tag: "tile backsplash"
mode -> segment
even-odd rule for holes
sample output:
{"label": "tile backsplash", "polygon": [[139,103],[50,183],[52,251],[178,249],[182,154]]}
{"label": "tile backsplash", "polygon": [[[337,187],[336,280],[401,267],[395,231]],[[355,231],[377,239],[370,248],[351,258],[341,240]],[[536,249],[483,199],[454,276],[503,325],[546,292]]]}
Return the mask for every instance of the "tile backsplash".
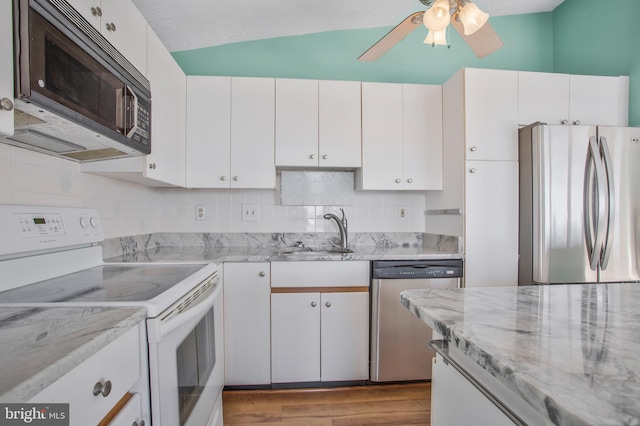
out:
{"label": "tile backsplash", "polygon": [[[339,207],[344,207],[349,223],[349,232],[425,232],[425,198],[423,192],[377,191],[355,191],[352,204],[347,206],[282,206],[279,189],[269,190],[159,189],[80,172],[77,163],[0,143],[0,204],[79,206],[97,209],[104,225],[106,238],[162,232],[237,233],[253,232],[288,233],[338,232],[335,223],[322,218],[325,213],[338,211]],[[241,215],[242,205],[258,206],[259,221],[243,221]],[[196,206],[205,206],[205,220],[196,221]]]}

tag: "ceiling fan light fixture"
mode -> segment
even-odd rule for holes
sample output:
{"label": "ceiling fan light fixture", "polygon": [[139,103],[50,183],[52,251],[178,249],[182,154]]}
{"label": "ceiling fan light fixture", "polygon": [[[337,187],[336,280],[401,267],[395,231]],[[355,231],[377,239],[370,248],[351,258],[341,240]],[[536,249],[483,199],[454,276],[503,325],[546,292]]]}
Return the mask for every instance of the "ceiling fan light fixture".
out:
{"label": "ceiling fan light fixture", "polygon": [[431,44],[432,46],[441,45],[447,45],[446,38],[446,30],[437,31],[429,30],[428,34],[423,43],[426,44]]}
{"label": "ceiling fan light fixture", "polygon": [[477,31],[487,22],[489,18],[489,14],[482,11],[473,3],[469,1],[459,10],[458,15],[463,25],[465,35],[471,35]]}
{"label": "ceiling fan light fixture", "polygon": [[450,21],[449,0],[436,0],[434,4],[424,13],[423,20],[424,25],[431,31],[443,31],[449,25]]}

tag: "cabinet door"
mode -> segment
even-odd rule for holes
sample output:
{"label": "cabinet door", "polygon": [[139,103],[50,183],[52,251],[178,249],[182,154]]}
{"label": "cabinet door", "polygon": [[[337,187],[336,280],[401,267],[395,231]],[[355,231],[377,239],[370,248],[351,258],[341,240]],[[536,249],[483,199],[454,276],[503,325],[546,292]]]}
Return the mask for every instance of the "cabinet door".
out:
{"label": "cabinet door", "polygon": [[275,80],[271,78],[240,78],[232,77],[231,106],[231,188],[275,188],[276,174],[274,156]]}
{"label": "cabinet door", "polygon": [[231,77],[203,76],[188,76],[187,80],[186,171],[186,186],[190,188],[230,188],[230,160],[231,104]]}
{"label": "cabinet door", "polygon": [[518,106],[519,124],[525,126],[538,121],[550,124],[567,124],[569,119],[569,80],[570,76],[566,74],[562,74],[531,72],[518,72]]}
{"label": "cabinet door", "polygon": [[276,79],[276,92],[275,123],[276,141],[275,162],[276,166],[318,166],[318,80],[290,79]]}
{"label": "cabinet door", "polygon": [[320,381],[320,293],[277,293],[271,295],[271,348],[272,352],[271,377],[273,383],[305,382]]}
{"label": "cabinet door", "polygon": [[495,160],[518,161],[518,72],[512,71],[481,69],[465,69],[465,114],[466,122],[465,131],[467,160]]}
{"label": "cabinet door", "polygon": [[270,266],[268,262],[244,262],[240,263],[224,263],[224,280],[225,284],[224,299],[225,357],[225,385],[248,385],[267,384],[271,383],[271,348],[270,335],[271,331],[270,296]]}
{"label": "cabinet door", "polygon": [[502,161],[466,161],[465,216],[465,287],[490,286],[506,286],[517,285],[518,276],[518,163]]}
{"label": "cabinet door", "polygon": [[178,185],[181,180],[178,175],[179,142],[178,135],[179,78],[182,71],[152,29],[149,26],[148,37],[148,78],[151,85],[152,97],[152,126],[151,130],[152,144],[152,152],[146,157],[147,165],[145,169],[145,177],[171,184]]}
{"label": "cabinet door", "polygon": [[361,156],[362,134],[361,129],[362,125],[361,116],[361,83],[356,81],[319,81],[319,166],[324,167],[333,167],[356,168],[360,167],[362,163]]}
{"label": "cabinet door", "polygon": [[102,13],[101,0],[66,0],[74,9],[98,31],[101,32],[101,17]]}
{"label": "cabinet door", "polygon": [[430,85],[403,84],[403,131],[404,165],[403,188],[407,190],[425,190],[442,189],[442,86]]}
{"label": "cabinet door", "polygon": [[323,381],[367,380],[369,376],[368,362],[369,358],[369,292],[342,293],[321,293],[321,377]]}
{"label": "cabinet door", "polygon": [[398,190],[403,188],[403,140],[402,85],[389,83],[362,83],[362,168],[359,173],[359,189]]}
{"label": "cabinet door", "polygon": [[[131,0],[103,0],[102,3],[101,31],[111,44],[131,62],[142,74],[146,74],[147,70],[146,54],[147,50],[147,23],[145,18],[138,10]],[[111,25],[107,29],[107,23]]]}
{"label": "cabinet door", "polygon": [[[2,2],[0,5],[0,57],[4,59],[0,63],[0,99],[6,98],[13,102],[14,97],[13,78],[13,47],[12,43],[13,37],[13,19],[12,2]],[[7,136],[14,134],[14,112],[0,108],[0,136]]]}
{"label": "cabinet door", "polygon": [[620,99],[623,94],[621,87],[626,89],[626,84],[622,84],[621,78],[615,77],[570,75],[570,100],[571,104],[570,119],[571,124],[595,125],[626,126],[628,119],[626,109],[622,111]]}

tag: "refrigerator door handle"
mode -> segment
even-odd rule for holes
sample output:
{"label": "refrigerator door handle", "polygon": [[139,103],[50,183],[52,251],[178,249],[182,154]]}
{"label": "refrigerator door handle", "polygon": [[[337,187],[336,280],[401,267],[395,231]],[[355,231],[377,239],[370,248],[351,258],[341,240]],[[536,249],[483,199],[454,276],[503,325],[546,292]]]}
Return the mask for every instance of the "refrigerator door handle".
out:
{"label": "refrigerator door handle", "polygon": [[600,137],[600,152],[604,162],[604,168],[606,173],[607,189],[607,215],[606,236],[600,262],[600,267],[604,271],[607,267],[611,252],[611,247],[613,243],[613,238],[614,234],[613,230],[615,217],[615,193],[613,171],[613,166],[607,140],[605,137]]}
{"label": "refrigerator door handle", "polygon": [[[584,186],[584,226],[590,269],[596,270],[600,260],[604,237],[606,231],[605,202],[605,189],[606,181],[602,162],[600,158],[600,152],[596,137],[592,136],[589,140],[585,169]],[[595,182],[597,193],[593,191],[594,179],[594,174],[591,170],[595,171]]]}

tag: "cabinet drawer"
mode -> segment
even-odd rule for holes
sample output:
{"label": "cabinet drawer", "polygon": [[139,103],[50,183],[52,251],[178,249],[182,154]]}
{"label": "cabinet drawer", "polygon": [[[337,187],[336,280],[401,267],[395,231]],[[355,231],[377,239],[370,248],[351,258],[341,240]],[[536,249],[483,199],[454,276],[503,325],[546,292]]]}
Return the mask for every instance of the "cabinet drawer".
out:
{"label": "cabinet drawer", "polygon": [[[81,426],[98,423],[139,379],[141,375],[140,364],[141,351],[140,332],[140,325],[128,331],[56,381],[29,401],[35,403],[70,403],[70,424]],[[111,390],[105,397],[101,393],[94,397],[94,387],[98,382],[104,385],[108,380],[111,384]]]}
{"label": "cabinet drawer", "polygon": [[369,286],[369,271],[370,267],[368,261],[297,261],[293,262],[271,262],[271,287],[338,287]]}
{"label": "cabinet drawer", "polygon": [[143,418],[142,415],[142,399],[139,393],[135,393],[127,403],[122,408],[109,424],[109,426],[140,426]]}

